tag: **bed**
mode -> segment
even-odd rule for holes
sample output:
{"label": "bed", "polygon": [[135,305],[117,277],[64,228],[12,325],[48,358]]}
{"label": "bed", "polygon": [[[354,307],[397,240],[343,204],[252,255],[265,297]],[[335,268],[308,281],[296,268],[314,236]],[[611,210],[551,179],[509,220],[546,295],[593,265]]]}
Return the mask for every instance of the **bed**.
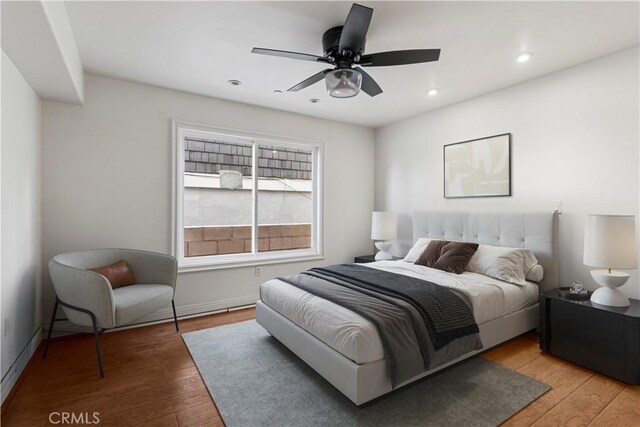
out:
{"label": "bed", "polygon": [[381,396],[489,349],[537,327],[538,323],[538,298],[540,293],[558,286],[557,245],[557,214],[548,212],[506,213],[480,213],[420,211],[413,215],[413,241],[421,237],[477,243],[496,246],[531,248],[544,270],[543,282],[515,286],[480,274],[468,272],[458,275],[424,267],[401,261],[383,261],[367,264],[368,271],[390,272],[429,281],[464,293],[471,301],[473,316],[478,326],[482,347],[462,354],[441,352],[433,362],[436,367],[421,372],[399,383],[392,381],[377,327],[368,320],[344,307],[295,287],[283,280],[275,279],[261,285],[261,298],[256,305],[256,317],[259,324],[321,375],[355,404],[361,405]]}

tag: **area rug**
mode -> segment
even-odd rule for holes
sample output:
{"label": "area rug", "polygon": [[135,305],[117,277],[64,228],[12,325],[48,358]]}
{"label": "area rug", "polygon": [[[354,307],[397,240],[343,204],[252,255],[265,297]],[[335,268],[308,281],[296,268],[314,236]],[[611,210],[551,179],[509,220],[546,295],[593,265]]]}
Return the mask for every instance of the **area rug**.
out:
{"label": "area rug", "polygon": [[183,338],[227,426],[338,426],[496,426],[514,414],[548,390],[549,386],[481,358],[475,358],[389,395],[361,408],[357,407],[312,369],[269,334],[254,320],[184,334]]}

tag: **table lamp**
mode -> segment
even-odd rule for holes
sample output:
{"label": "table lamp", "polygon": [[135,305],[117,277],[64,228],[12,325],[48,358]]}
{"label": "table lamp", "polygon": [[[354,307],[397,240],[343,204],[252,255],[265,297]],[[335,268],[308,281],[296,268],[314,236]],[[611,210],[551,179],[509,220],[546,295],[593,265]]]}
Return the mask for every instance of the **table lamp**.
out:
{"label": "table lamp", "polygon": [[375,256],[376,261],[393,259],[392,254],[388,251],[391,248],[392,242],[396,237],[397,233],[396,218],[394,214],[390,212],[373,212],[372,217],[372,226],[371,239],[375,241],[375,245],[378,250]]}
{"label": "table lamp", "polygon": [[602,286],[591,295],[591,302],[608,306],[625,307],[630,305],[628,297],[622,292],[616,288],[621,286],[629,279],[629,274],[624,272],[611,270],[615,268],[622,269],[634,269],[638,267],[637,256],[637,248],[635,224],[635,215],[587,215],[585,223],[584,264],[590,266],[604,268],[591,271],[591,275],[598,284]]}

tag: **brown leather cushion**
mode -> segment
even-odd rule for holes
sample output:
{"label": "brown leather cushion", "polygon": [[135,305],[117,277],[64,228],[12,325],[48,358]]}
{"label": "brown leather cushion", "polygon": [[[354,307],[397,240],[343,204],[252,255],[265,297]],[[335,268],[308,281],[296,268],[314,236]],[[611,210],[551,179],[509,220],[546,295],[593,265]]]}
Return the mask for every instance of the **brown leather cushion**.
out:
{"label": "brown leather cushion", "polygon": [[457,274],[463,273],[469,261],[478,248],[478,244],[463,242],[456,242],[441,240],[434,240],[428,245],[415,263],[416,264],[438,269]]}
{"label": "brown leather cushion", "polygon": [[120,260],[120,261],[106,266],[87,269],[100,274],[106,277],[109,281],[112,287],[115,288],[135,284],[135,279],[131,270],[128,264],[125,260]]}

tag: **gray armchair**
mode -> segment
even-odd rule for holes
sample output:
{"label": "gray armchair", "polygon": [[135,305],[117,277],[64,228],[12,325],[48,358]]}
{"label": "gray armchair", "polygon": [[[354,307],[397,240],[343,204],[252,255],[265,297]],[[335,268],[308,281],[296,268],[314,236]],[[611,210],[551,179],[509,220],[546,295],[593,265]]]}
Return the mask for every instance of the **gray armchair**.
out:
{"label": "gray armchair", "polygon": [[[51,320],[43,358],[46,357],[59,304],[69,320],[78,325],[92,327],[97,351],[100,374],[104,378],[104,373],[98,335],[105,329],[126,325],[171,303],[177,332],[179,330],[174,301],[177,272],[177,261],[169,255],[130,249],[99,249],[90,251],[60,254],[49,261],[49,270],[56,296],[56,300]],[[107,279],[102,275],[86,269],[109,265],[123,259],[128,263],[136,280],[136,284],[113,289]]]}

